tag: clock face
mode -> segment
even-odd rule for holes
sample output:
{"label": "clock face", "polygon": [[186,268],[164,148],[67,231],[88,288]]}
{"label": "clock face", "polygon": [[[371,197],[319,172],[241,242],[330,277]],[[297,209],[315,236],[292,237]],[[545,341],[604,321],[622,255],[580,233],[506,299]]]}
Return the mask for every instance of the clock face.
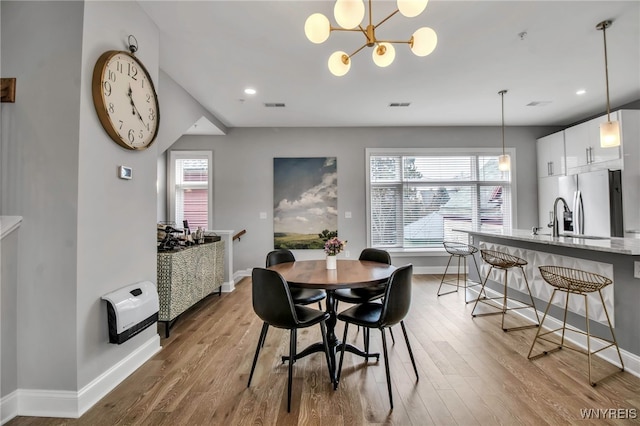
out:
{"label": "clock face", "polygon": [[145,67],[131,54],[124,51],[107,51],[99,58],[94,69],[92,87],[93,98],[98,116],[103,126],[111,138],[117,143],[125,148],[133,150],[139,150],[147,148],[156,138],[159,122],[159,106],[153,83]]}

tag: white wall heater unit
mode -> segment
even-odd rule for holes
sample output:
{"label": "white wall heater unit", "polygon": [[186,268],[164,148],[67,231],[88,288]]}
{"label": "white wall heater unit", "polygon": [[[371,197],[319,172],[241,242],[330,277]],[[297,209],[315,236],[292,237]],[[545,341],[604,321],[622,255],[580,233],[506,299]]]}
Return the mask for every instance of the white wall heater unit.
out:
{"label": "white wall heater unit", "polygon": [[114,343],[121,344],[158,321],[159,304],[158,293],[155,285],[148,281],[144,281],[125,287],[124,287],[102,296],[103,300],[107,301],[108,324],[109,334],[109,342]]}

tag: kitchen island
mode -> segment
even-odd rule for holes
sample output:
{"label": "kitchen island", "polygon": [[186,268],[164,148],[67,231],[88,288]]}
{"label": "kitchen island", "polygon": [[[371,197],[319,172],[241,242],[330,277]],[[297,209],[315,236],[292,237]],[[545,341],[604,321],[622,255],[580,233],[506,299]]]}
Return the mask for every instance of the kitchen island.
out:
{"label": "kitchen island", "polygon": [[[640,278],[634,278],[634,263],[640,261],[640,238],[571,237],[567,236],[556,237],[546,234],[534,235],[531,230],[514,229],[505,231],[473,231],[459,229],[455,231],[467,233],[469,237],[469,243],[481,249],[504,251],[527,260],[528,265],[525,269],[537,309],[540,314],[546,309],[553,288],[542,279],[537,266],[550,265],[562,266],[589,271],[612,278],[613,284],[602,289],[605,303],[615,329],[616,336],[625,364],[625,369],[640,377]],[[605,315],[599,296],[595,293],[589,295],[589,310],[590,326],[595,335],[609,336]],[[572,296],[569,303],[568,323],[577,328],[585,330],[585,309],[582,297]],[[509,274],[509,293],[513,290],[520,293],[519,300],[527,300],[523,292],[524,280],[516,274]],[[490,276],[487,287],[501,295],[504,288],[502,281],[502,272],[494,270]],[[555,299],[549,313],[552,318],[561,318],[564,295],[562,299]],[[483,280],[489,268],[477,253],[477,261],[481,267],[480,272]],[[602,356],[615,362],[617,357],[605,350]],[[469,268],[470,279],[479,280],[474,268]],[[531,321],[535,317],[531,311]]]}

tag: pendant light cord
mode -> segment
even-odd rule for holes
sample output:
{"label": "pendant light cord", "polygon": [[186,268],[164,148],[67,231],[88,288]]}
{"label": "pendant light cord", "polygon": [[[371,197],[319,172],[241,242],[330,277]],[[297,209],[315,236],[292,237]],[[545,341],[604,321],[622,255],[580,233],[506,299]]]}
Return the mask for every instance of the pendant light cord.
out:
{"label": "pendant light cord", "polygon": [[605,21],[602,26],[604,45],[605,69],[606,88],[607,108],[607,121],[610,122],[610,102],[608,76],[608,66],[607,53],[606,32],[606,28],[611,24]]}
{"label": "pendant light cord", "polygon": [[505,136],[504,115],[504,94],[508,91],[504,90],[503,90],[498,93],[501,95],[502,111],[502,154],[504,157],[505,153]]}

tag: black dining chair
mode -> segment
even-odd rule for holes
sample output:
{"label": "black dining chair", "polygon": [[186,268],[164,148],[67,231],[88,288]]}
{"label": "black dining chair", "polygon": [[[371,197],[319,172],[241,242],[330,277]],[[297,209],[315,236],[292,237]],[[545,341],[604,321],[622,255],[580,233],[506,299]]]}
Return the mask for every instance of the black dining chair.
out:
{"label": "black dining chair", "polygon": [[[354,304],[363,303],[381,299],[384,295],[387,282],[374,286],[361,288],[345,289],[339,289],[334,292],[334,298],[338,301]],[[391,265],[391,258],[388,252],[382,249],[370,248],[364,248],[359,256],[359,260],[378,262]],[[364,340],[365,353],[368,354],[369,342],[369,333],[366,329],[363,336]],[[392,329],[389,329],[392,339],[395,345],[395,340]]]}
{"label": "black dining chair", "polygon": [[[323,309],[320,301],[326,298],[326,293],[324,290],[316,289],[292,288],[290,288],[291,294],[295,304],[303,305],[307,305],[318,302],[319,309]],[[287,249],[277,249],[268,253],[266,257],[266,268],[277,264],[296,261],[295,257],[291,251]]]}
{"label": "black dining chair", "polygon": [[341,352],[336,382],[333,383],[336,390],[340,379],[343,362],[349,324],[355,324],[369,329],[377,327],[381,332],[387,384],[391,409],[393,409],[393,404],[388,355],[385,333],[385,329],[400,323],[416,377],[419,381],[418,372],[404,323],[404,319],[409,310],[411,302],[412,271],[413,266],[409,264],[398,268],[393,272],[387,284],[382,303],[372,302],[367,302],[353,306],[338,314],[337,318],[345,323],[344,333],[341,348]]}
{"label": "black dining chair", "polygon": [[321,331],[330,380],[335,389],[335,379],[332,372],[325,322],[329,317],[328,313],[294,303],[288,284],[278,272],[262,268],[254,268],[252,272],[252,300],[254,311],[263,322],[262,329],[256,349],[247,386],[250,386],[261,347],[263,346],[269,326],[290,330],[290,341],[288,375],[288,394],[287,411],[290,413],[293,364],[296,353],[297,330],[319,324]]}

